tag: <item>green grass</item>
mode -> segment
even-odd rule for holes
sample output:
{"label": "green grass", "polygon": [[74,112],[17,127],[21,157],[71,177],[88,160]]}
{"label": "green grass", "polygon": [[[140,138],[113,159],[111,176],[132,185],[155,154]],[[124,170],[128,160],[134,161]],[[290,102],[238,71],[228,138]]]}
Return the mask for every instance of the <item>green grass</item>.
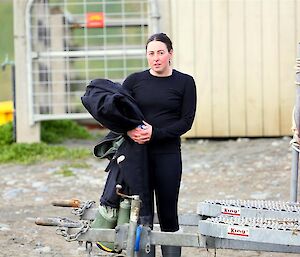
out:
{"label": "green grass", "polygon": [[[13,37],[13,5],[12,1],[0,1],[0,22],[1,26],[0,31],[0,63],[2,64],[5,59],[6,55],[8,55],[9,61],[14,60]],[[0,89],[1,87],[0,101],[8,100],[12,99],[11,86],[11,73],[10,67],[6,67],[5,71],[0,70]]]}
{"label": "green grass", "polygon": [[0,145],[0,163],[8,163],[31,164],[46,161],[58,160],[59,159],[70,160],[74,160],[83,159],[91,156],[91,152],[87,149],[69,149],[64,146],[57,146],[49,145],[45,143],[21,144],[14,143],[10,145]]}
{"label": "green grass", "polygon": [[13,135],[12,130],[13,132],[13,127],[12,122],[10,122],[1,126],[0,127],[0,146],[7,145],[9,145],[13,143]]}
{"label": "green grass", "polygon": [[84,162],[74,162],[76,163],[69,164],[65,164],[61,167],[68,169],[84,169],[89,168],[92,166]]}
{"label": "green grass", "polygon": [[68,177],[75,176],[75,174],[71,169],[65,168],[60,168],[59,170],[54,172],[55,175],[60,175],[64,177]]}
{"label": "green grass", "polygon": [[74,162],[76,163],[69,164],[65,164],[60,167],[59,170],[55,171],[54,173],[55,175],[59,175],[65,177],[77,176],[76,175],[76,169],[85,169],[90,168],[90,165],[86,163],[82,162],[78,163]]}
{"label": "green grass", "polygon": [[78,125],[76,122],[69,120],[55,120],[51,121],[43,121],[41,124],[41,138],[43,142],[50,143],[62,143],[64,140],[69,139],[91,139],[93,138],[91,134],[83,127]]}
{"label": "green grass", "polygon": [[[4,125],[0,126],[0,163],[12,163],[29,164],[60,159],[75,160],[83,159],[92,155],[90,150],[82,148],[74,148],[70,149],[61,145],[51,145],[46,143],[60,143],[67,139],[81,139],[94,138],[88,131],[73,121],[47,121],[42,123],[42,138],[44,142],[40,143],[27,144],[23,143],[13,143],[12,128],[12,123],[8,123]],[[82,168],[86,165],[78,163],[74,168]],[[65,177],[68,173],[67,170],[70,170],[70,167],[65,167],[66,171],[62,172]]]}

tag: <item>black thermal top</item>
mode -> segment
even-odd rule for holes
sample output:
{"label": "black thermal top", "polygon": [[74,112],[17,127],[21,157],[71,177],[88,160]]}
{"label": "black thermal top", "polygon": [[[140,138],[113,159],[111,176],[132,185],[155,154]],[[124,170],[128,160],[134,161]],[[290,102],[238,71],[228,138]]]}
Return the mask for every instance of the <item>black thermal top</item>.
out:
{"label": "black thermal top", "polygon": [[135,99],[138,105],[145,117],[145,121],[153,126],[152,136],[149,145],[149,151],[157,153],[172,153],[180,150],[180,136],[186,132],[191,128],[194,119],[196,107],[196,88],[194,80],[192,76],[185,74],[173,69],[172,75],[165,77],[160,77],[154,76],[147,70],[132,74],[125,79],[123,86]]}

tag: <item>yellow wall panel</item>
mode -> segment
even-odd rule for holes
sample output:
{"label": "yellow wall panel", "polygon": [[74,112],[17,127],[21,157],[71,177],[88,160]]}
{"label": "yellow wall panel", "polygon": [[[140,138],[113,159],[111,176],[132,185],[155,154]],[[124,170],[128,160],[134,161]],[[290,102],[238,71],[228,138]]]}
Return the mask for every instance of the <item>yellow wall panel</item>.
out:
{"label": "yellow wall panel", "polygon": [[280,135],[287,135],[291,134],[291,114],[294,104],[295,85],[294,83],[295,71],[293,68],[295,65],[295,56],[297,44],[295,32],[296,32],[296,6],[294,0],[289,0],[285,1],[279,1],[279,18],[280,22],[279,27],[279,93],[280,115]]}
{"label": "yellow wall panel", "polygon": [[[190,17],[186,18],[184,15],[181,19],[177,11],[179,22],[179,26],[177,26],[176,30],[179,36],[177,39],[175,51],[175,55],[177,59],[177,66],[179,71],[190,74],[195,74],[195,56],[194,52],[196,48],[195,41],[195,22],[189,22],[191,21],[195,21],[194,10],[194,0],[186,0],[184,1],[177,1],[177,10],[181,13],[180,15],[188,13]],[[188,137],[196,137],[196,123],[195,121],[192,128],[186,135]]]}
{"label": "yellow wall panel", "polygon": [[228,81],[228,13],[228,1],[212,1],[212,15],[211,19],[212,25],[211,35],[212,39],[212,85],[212,107],[213,129],[213,136],[220,136],[222,137],[229,136],[229,105],[228,88],[229,90]]}
{"label": "yellow wall panel", "polygon": [[212,78],[211,74],[212,66],[211,52],[212,54],[211,33],[211,12],[212,8],[210,0],[205,0],[201,1],[195,1],[195,47],[195,70],[194,74],[197,86],[197,117],[195,121],[197,130],[197,134],[200,134],[206,137],[212,137],[213,133],[212,106]]}
{"label": "yellow wall panel", "polygon": [[300,18],[300,0],[184,0],[169,1],[171,13],[170,29],[175,49],[175,56],[174,67],[184,72],[190,73],[196,79],[198,100],[196,120],[192,130],[187,136],[198,137],[277,136],[290,134],[290,119],[295,97],[294,70],[297,43],[300,39]]}
{"label": "yellow wall panel", "polygon": [[245,4],[245,63],[246,83],[245,81],[246,90],[246,124],[247,128],[246,133],[247,136],[261,136],[263,133],[263,124],[262,91],[262,51],[261,42],[262,38],[261,25],[262,18],[261,1],[246,1]]}
{"label": "yellow wall panel", "polygon": [[237,1],[229,1],[228,19],[229,23],[229,29],[228,34],[229,38],[228,43],[228,58],[229,86],[228,90],[229,98],[229,116],[230,132],[230,136],[240,136],[245,135],[246,131],[246,110],[245,69],[245,17],[244,13],[245,9],[245,5],[243,0],[239,0]]}
{"label": "yellow wall panel", "polygon": [[262,83],[263,91],[262,89],[263,99],[263,135],[267,135],[276,136],[280,135],[279,112],[279,74],[279,47],[278,32],[279,24],[278,1],[268,0],[263,0],[262,3],[262,51],[263,55],[262,74]]}

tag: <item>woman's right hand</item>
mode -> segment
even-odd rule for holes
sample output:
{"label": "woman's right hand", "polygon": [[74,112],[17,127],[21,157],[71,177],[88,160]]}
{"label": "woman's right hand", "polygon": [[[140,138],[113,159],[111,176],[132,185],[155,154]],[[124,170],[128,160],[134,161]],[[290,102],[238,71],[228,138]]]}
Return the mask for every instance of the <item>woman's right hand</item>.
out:
{"label": "woman's right hand", "polygon": [[139,144],[144,144],[150,140],[152,130],[152,126],[148,124],[147,125],[143,125],[143,128],[140,127],[140,126],[131,130],[127,132],[127,135],[135,142]]}
{"label": "woman's right hand", "polygon": [[134,141],[137,140],[138,136],[138,128],[135,128],[129,131],[127,131],[127,135]]}

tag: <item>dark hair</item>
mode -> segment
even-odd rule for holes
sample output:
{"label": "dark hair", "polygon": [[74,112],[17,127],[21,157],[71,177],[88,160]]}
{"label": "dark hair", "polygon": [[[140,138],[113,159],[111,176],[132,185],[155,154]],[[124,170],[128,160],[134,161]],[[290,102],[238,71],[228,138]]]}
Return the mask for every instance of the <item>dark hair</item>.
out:
{"label": "dark hair", "polygon": [[147,51],[148,44],[153,41],[159,41],[165,44],[168,50],[169,53],[172,49],[173,50],[172,42],[168,36],[164,33],[156,33],[158,34],[153,34],[152,37],[151,35],[147,41],[146,45],[146,49]]}

